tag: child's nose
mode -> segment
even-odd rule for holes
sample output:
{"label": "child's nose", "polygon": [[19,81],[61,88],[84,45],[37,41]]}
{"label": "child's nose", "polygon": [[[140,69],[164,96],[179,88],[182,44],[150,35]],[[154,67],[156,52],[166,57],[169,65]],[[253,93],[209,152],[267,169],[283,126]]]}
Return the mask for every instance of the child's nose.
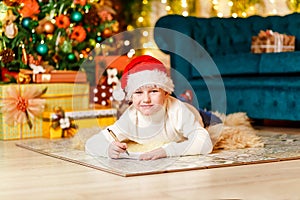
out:
{"label": "child's nose", "polygon": [[143,96],[143,102],[150,102],[151,100],[150,101],[150,97],[149,93],[145,92]]}

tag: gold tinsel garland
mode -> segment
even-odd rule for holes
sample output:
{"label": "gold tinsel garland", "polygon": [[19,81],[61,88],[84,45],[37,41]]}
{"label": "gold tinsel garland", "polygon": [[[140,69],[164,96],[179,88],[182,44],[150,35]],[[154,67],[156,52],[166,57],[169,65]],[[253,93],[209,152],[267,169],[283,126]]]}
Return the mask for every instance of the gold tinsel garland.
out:
{"label": "gold tinsel garland", "polygon": [[300,0],[287,0],[287,4],[289,9],[294,12],[300,12]]}

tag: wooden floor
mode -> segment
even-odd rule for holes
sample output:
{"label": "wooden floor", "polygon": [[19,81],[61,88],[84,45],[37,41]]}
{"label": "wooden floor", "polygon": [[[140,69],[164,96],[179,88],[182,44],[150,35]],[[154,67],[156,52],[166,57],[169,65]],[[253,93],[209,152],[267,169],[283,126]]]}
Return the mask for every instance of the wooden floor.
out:
{"label": "wooden floor", "polygon": [[[233,199],[281,199],[300,199],[300,160],[232,167],[210,169],[142,176],[130,177],[122,177],[79,165],[43,155],[14,146],[16,141],[0,141],[0,200],[33,199],[53,199],[57,200],[62,199],[99,199],[103,200],[120,199],[130,200],[135,199],[150,200],[157,199],[161,200],[168,199]],[[300,129],[296,130],[292,130],[300,133]]]}

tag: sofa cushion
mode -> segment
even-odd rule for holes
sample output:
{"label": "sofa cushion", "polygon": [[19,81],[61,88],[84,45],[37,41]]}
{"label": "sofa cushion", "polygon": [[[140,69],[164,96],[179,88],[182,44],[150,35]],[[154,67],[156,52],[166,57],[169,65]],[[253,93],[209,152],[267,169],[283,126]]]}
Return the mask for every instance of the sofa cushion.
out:
{"label": "sofa cushion", "polygon": [[[193,88],[196,95],[197,104],[202,108],[212,109],[211,101],[212,95],[215,99],[216,103],[214,110],[221,111],[225,109],[227,113],[242,112],[246,112],[250,118],[257,119],[267,119],[290,120],[294,120],[299,118],[295,110],[300,110],[300,105],[297,103],[300,97],[300,81],[299,76],[294,75],[283,77],[282,76],[240,77],[233,78],[231,77],[224,77],[223,80],[227,96],[218,96],[218,94],[222,94],[221,90],[220,83],[210,79],[207,79],[205,83],[203,80],[191,80],[190,83]],[[224,105],[225,100],[227,107],[223,108],[220,106]],[[208,92],[208,86],[214,90],[212,91]]]}
{"label": "sofa cushion", "polygon": [[261,59],[259,65],[259,72],[260,74],[273,73],[291,73],[300,72],[300,51],[295,51],[297,52],[291,52],[271,53],[265,53],[261,54]]}
{"label": "sofa cushion", "polygon": [[243,52],[244,53],[248,52],[251,44],[251,36],[253,33],[251,27],[251,23],[245,22],[243,21],[251,21],[248,19],[239,19],[219,18],[215,17],[213,18],[189,18],[193,23],[193,29],[191,37],[197,41],[201,45],[206,49],[209,54],[213,56],[218,55],[223,55],[239,53]]}
{"label": "sofa cushion", "polygon": [[[258,74],[259,72],[258,66],[259,66],[261,54],[242,53],[240,54],[236,54],[224,55],[216,56],[212,58],[216,65],[221,75],[239,75],[254,74]],[[197,70],[193,68],[192,70],[192,74],[193,78],[195,78],[200,77],[200,75],[197,71]],[[207,76],[212,75],[220,75],[218,74],[214,74],[217,72],[213,71],[212,70],[211,74],[206,74]]]}
{"label": "sofa cushion", "polygon": [[215,56],[213,59],[215,62],[222,76],[223,75],[235,75],[252,74],[256,74],[259,72],[258,68],[260,61],[261,56],[260,54],[242,53],[240,54],[232,54],[224,56]]}

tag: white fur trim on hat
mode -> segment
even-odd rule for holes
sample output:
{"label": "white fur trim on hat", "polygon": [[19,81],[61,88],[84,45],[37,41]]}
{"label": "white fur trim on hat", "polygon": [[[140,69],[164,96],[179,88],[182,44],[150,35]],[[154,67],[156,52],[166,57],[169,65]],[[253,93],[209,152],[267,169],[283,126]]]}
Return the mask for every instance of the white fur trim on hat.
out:
{"label": "white fur trim on hat", "polygon": [[174,90],[174,85],[172,79],[164,72],[157,70],[145,70],[143,71],[142,71],[131,74],[128,75],[127,85],[125,89],[125,90],[127,94],[127,99],[130,99],[135,90],[143,86],[150,85],[155,85],[169,93],[172,93]]}

